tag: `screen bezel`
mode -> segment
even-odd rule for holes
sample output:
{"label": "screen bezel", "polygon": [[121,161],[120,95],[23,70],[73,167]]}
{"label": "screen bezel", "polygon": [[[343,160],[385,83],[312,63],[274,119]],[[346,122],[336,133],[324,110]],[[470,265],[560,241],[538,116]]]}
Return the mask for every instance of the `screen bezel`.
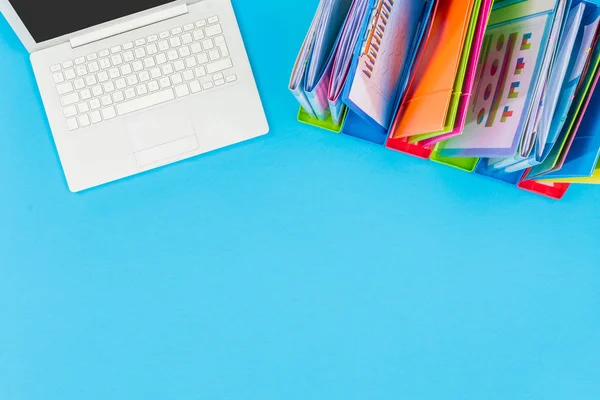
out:
{"label": "screen bezel", "polygon": [[125,22],[132,19],[183,4],[190,4],[198,2],[203,0],[178,0],[156,7],[133,14],[85,29],[58,37],[44,42],[36,42],[31,35],[27,28],[14,9],[9,0],[0,0],[0,10],[11,26],[29,53],[31,53],[67,42],[72,38],[89,32],[99,28],[107,27],[117,23]]}

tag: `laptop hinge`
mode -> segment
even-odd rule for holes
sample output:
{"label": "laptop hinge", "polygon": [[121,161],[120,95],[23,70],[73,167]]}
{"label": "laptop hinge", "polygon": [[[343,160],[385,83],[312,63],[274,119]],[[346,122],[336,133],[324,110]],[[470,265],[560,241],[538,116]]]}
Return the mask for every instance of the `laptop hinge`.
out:
{"label": "laptop hinge", "polygon": [[132,20],[116,24],[74,37],[70,39],[70,43],[73,48],[79,47],[87,44],[101,40],[146,26],[188,13],[188,9],[187,4],[183,3],[154,13],[148,14]]}

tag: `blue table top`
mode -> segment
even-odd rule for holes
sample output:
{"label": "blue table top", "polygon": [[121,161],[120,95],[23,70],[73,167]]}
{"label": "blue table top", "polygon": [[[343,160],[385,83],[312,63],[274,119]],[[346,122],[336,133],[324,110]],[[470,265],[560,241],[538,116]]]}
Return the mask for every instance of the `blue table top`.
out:
{"label": "blue table top", "polygon": [[600,221],[600,187],[574,186],[562,202],[551,201],[497,182],[389,151],[368,143],[303,126],[295,121],[297,106],[287,87],[288,75],[318,0],[234,1],[272,130],[268,136],[79,194],[67,190],[26,53],[4,20],[0,18],[0,183],[0,398],[4,400],[47,399],[489,399],[599,399],[600,395],[600,248],[596,234]]}

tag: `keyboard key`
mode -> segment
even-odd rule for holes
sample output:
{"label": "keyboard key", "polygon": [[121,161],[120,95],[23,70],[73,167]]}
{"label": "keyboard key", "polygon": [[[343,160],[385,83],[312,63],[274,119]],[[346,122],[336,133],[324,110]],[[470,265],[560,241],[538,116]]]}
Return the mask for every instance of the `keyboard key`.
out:
{"label": "keyboard key", "polygon": [[233,82],[237,80],[237,76],[234,74],[235,75],[231,75],[226,77],[226,81],[229,83]]}
{"label": "keyboard key", "polygon": [[90,107],[92,110],[96,110],[100,108],[101,106],[99,99],[95,98],[91,100],[90,99],[89,105],[90,103]]}
{"label": "keyboard key", "polygon": [[62,97],[61,98],[61,103],[63,107],[69,106],[79,102],[79,95],[76,93],[71,93],[67,95]]}
{"label": "keyboard key", "polygon": [[161,88],[166,88],[170,86],[172,86],[171,85],[170,81],[168,77],[164,77],[160,79],[159,82]]}
{"label": "keyboard key", "polygon": [[134,60],[135,58],[135,56],[133,52],[132,51],[128,51],[124,53],[123,54],[123,58],[124,62],[130,62]]}
{"label": "keyboard key", "polygon": [[97,81],[95,75],[89,75],[85,78],[87,86],[92,86],[97,84]]}
{"label": "keyboard key", "polygon": [[183,30],[186,32],[190,31],[194,29],[194,24],[186,24],[185,26],[184,24]]}
{"label": "keyboard key", "polygon": [[64,71],[64,73],[65,79],[70,80],[74,79],[76,77],[76,73],[74,69],[68,69]]}
{"label": "keyboard key", "polygon": [[88,73],[87,69],[85,65],[81,65],[76,68],[77,75],[81,77],[87,75]]}
{"label": "keyboard key", "polygon": [[208,82],[203,84],[203,89],[206,90],[210,89],[214,87],[214,84],[212,82]]}
{"label": "keyboard key", "polygon": [[110,49],[110,50],[112,54],[114,54],[118,53],[122,51],[122,47],[120,46],[115,46]]}
{"label": "keyboard key", "polygon": [[97,74],[98,77],[98,81],[102,83],[107,81],[109,80],[109,76],[107,72],[105,71],[101,71],[101,72]]}
{"label": "keyboard key", "polygon": [[177,73],[171,76],[171,81],[173,85],[177,85],[182,83],[183,82],[183,78],[182,78],[181,74]]}
{"label": "keyboard key", "polygon": [[155,66],[156,65],[155,61],[153,57],[147,57],[149,58],[145,58],[143,62],[146,69],[149,69]]}
{"label": "keyboard key", "polygon": [[120,78],[115,81],[115,85],[118,90],[122,90],[123,89],[127,86],[126,82],[124,78]]}
{"label": "keyboard key", "polygon": [[73,131],[78,129],[79,127],[76,118],[70,118],[72,119],[67,119],[67,126],[70,131]]}
{"label": "keyboard key", "polygon": [[158,49],[155,43],[151,44],[146,47],[146,51],[148,55],[153,55],[157,53],[158,51]]}
{"label": "keyboard key", "polygon": [[133,49],[134,45],[133,42],[128,42],[124,44],[123,47],[124,50],[129,50]]}
{"label": "keyboard key", "polygon": [[110,82],[105,83],[103,87],[105,92],[106,93],[110,93],[114,91],[115,91],[115,87],[113,82],[112,81],[108,81]]}
{"label": "keyboard key", "polygon": [[178,52],[174,50],[170,50],[167,54],[169,61],[173,61],[179,58]]}
{"label": "keyboard key", "polygon": [[124,94],[122,91],[118,91],[113,94],[113,101],[116,103],[123,101],[124,101]]}
{"label": "keyboard key", "polygon": [[74,106],[68,106],[70,107],[65,107],[63,110],[63,115],[66,117],[64,118],[69,118],[77,115],[77,108]]}
{"label": "keyboard key", "polygon": [[192,93],[196,93],[201,91],[201,86],[199,81],[195,80],[191,82],[190,83],[189,85]]}
{"label": "keyboard key", "polygon": [[215,41],[215,42],[221,53],[222,57],[227,57],[231,54],[230,53],[227,46],[225,42],[220,43]]}
{"label": "keyboard key", "polygon": [[80,90],[84,88],[86,85],[85,81],[82,79],[77,79],[73,82],[75,90]]}
{"label": "keyboard key", "polygon": [[220,54],[218,49],[214,49],[209,51],[209,57],[211,61],[215,61],[219,59],[220,57],[221,59]]}
{"label": "keyboard key", "polygon": [[143,69],[143,65],[141,61],[137,60],[136,61],[132,63],[133,70],[134,72],[138,72],[142,70]]}
{"label": "keyboard key", "polygon": [[171,37],[169,40],[171,47],[177,47],[181,45],[181,41],[179,37]]}
{"label": "keyboard key", "polygon": [[127,76],[127,82],[129,86],[133,86],[138,84],[139,82],[137,76],[134,74]]}
{"label": "keyboard key", "polygon": [[98,53],[99,55],[99,57],[105,57],[109,56],[110,53],[108,49],[104,49],[106,50],[103,50]]}
{"label": "keyboard key", "polygon": [[183,97],[189,95],[190,93],[188,86],[184,84],[185,85],[182,85],[175,87],[175,90],[177,97]]}
{"label": "keyboard key", "polygon": [[88,115],[83,115],[78,117],[78,120],[80,127],[86,127],[90,125],[91,123],[90,119],[89,119]]}
{"label": "keyboard key", "polygon": [[195,54],[201,52],[202,50],[201,44],[199,43],[194,43],[189,47],[191,48],[191,52]]}
{"label": "keyboard key", "polygon": [[106,120],[111,119],[116,117],[117,116],[116,111],[114,107],[111,106],[104,109],[102,109],[102,115],[105,121]]}
{"label": "keyboard key", "polygon": [[215,82],[214,82],[216,86],[220,86],[225,84],[225,80],[223,79],[218,79],[220,80],[215,80]]}
{"label": "keyboard key", "polygon": [[98,97],[102,95],[103,93],[102,87],[99,85],[95,85],[97,86],[92,87],[92,94],[96,97]]}
{"label": "keyboard key", "polygon": [[200,29],[193,32],[193,36],[196,41],[199,41],[205,39],[205,37],[204,33],[202,29]]}
{"label": "keyboard key", "polygon": [[220,24],[215,24],[217,25],[211,25],[205,28],[204,30],[205,34],[207,37],[211,37],[223,33],[222,28]]}
{"label": "keyboard key", "polygon": [[95,73],[99,71],[100,69],[99,65],[95,60],[88,65],[89,72],[91,73]]}
{"label": "keyboard key", "polygon": [[192,70],[187,70],[183,72],[183,78],[185,81],[189,81],[194,79],[195,78],[194,74]]}
{"label": "keyboard key", "polygon": [[100,99],[103,106],[107,106],[112,104],[112,97],[109,95],[104,95],[106,96],[102,96],[101,99]]}
{"label": "keyboard key", "polygon": [[233,64],[230,58],[227,58],[220,60],[206,65],[207,71],[211,75],[218,72],[228,69],[233,67]]}
{"label": "keyboard key", "polygon": [[207,25],[207,21],[205,20],[200,20],[195,23],[196,27],[201,28],[199,27],[203,27]]}
{"label": "keyboard key", "polygon": [[185,63],[187,68],[192,68],[196,66],[197,64],[196,58],[194,57],[190,57],[186,59],[185,58]]}
{"label": "keyboard key", "polygon": [[182,60],[178,60],[173,63],[173,64],[175,71],[181,71],[185,69],[185,65],[183,61]]}
{"label": "keyboard key", "polygon": [[136,91],[139,96],[142,96],[148,93],[148,92],[147,88],[145,84],[143,84],[136,87]]}
{"label": "keyboard key", "polygon": [[224,79],[224,77],[223,73],[218,73],[212,76],[213,80],[215,80],[215,81],[220,79]]}
{"label": "keyboard key", "polygon": [[158,35],[152,35],[147,37],[147,42],[150,43],[158,41]]}
{"label": "keyboard key", "polygon": [[156,63],[159,65],[161,65],[167,62],[167,58],[164,53],[163,53],[156,55]]}
{"label": "keyboard key", "polygon": [[159,34],[159,38],[162,39],[168,38],[170,36],[170,32],[168,31],[164,31]]}
{"label": "keyboard key", "polygon": [[80,92],[79,93],[82,100],[87,100],[91,98],[91,93],[89,89],[85,89]]}
{"label": "keyboard key", "polygon": [[191,34],[189,33],[185,33],[187,34],[182,35],[181,39],[182,43],[187,45],[188,44],[192,43],[193,39]]}
{"label": "keyboard key", "polygon": [[68,61],[63,62],[62,66],[64,69],[73,67],[73,61],[70,60]]}
{"label": "keyboard key", "polygon": [[64,82],[65,79],[62,73],[60,72],[56,72],[58,73],[54,73],[53,76],[54,83],[56,84]]}
{"label": "keyboard key", "polygon": [[95,124],[101,122],[102,120],[100,112],[96,111],[94,111],[89,114],[90,118],[92,124]]}
{"label": "keyboard key", "polygon": [[111,64],[109,59],[108,58],[104,58],[99,60],[99,65],[102,70],[107,69],[111,67]]}
{"label": "keyboard key", "polygon": [[134,52],[137,59],[143,58],[146,57],[146,52],[144,48],[142,47],[137,47]]}
{"label": "keyboard key", "polygon": [[87,61],[93,61],[97,59],[98,57],[97,53],[92,53],[86,56]]}
{"label": "keyboard key", "polygon": [[116,66],[121,64],[123,63],[123,59],[121,55],[120,54],[116,54],[111,57],[111,60],[112,64]]}
{"label": "keyboard key", "polygon": [[162,71],[164,75],[169,75],[173,73],[174,72],[173,68],[171,64],[167,64],[162,67]]}
{"label": "keyboard key", "polygon": [[125,64],[121,66],[121,74],[124,76],[128,75],[132,73],[132,68],[130,64]]}
{"label": "keyboard key", "polygon": [[194,71],[197,78],[203,77],[207,75],[207,73],[205,67],[201,66],[196,68],[195,67]]}
{"label": "keyboard key", "polygon": [[146,82],[150,80],[150,76],[148,71],[141,71],[139,74],[139,78],[140,82]]}
{"label": "keyboard key", "polygon": [[80,57],[75,59],[75,65],[80,65],[85,63],[85,59],[84,57]]}
{"label": "keyboard key", "polygon": [[79,113],[86,113],[90,111],[87,102],[82,102],[77,105],[77,110],[78,108]]}
{"label": "keyboard key", "polygon": [[128,99],[132,98],[136,96],[136,93],[134,88],[130,87],[131,88],[128,88],[124,91],[125,95],[126,98]]}
{"label": "keyboard key", "polygon": [[142,46],[146,44],[146,42],[145,38],[141,38],[136,40],[135,41],[135,46]]}
{"label": "keyboard key", "polygon": [[126,102],[118,104],[117,109],[119,115],[123,115],[131,113],[137,111],[175,99],[175,97],[172,89],[168,89],[164,90],[153,93],[143,97]]}
{"label": "keyboard key", "polygon": [[157,79],[162,76],[162,74],[160,68],[154,68],[150,70],[150,74],[153,79]]}
{"label": "keyboard key", "polygon": [[178,51],[180,56],[180,57],[184,58],[189,56],[191,53],[189,48],[187,45],[183,45],[185,46],[180,47]]}
{"label": "keyboard key", "polygon": [[56,64],[58,65],[53,65],[50,69],[52,73],[53,73],[57,72],[61,70],[61,65]]}
{"label": "keyboard key", "polygon": [[57,91],[59,95],[61,95],[69,93],[73,91],[74,90],[73,85],[71,82],[66,82],[56,86]]}
{"label": "keyboard key", "polygon": [[147,86],[149,91],[152,92],[156,91],[160,89],[159,83],[157,81],[153,80],[153,81],[148,82]]}
{"label": "keyboard key", "polygon": [[204,64],[208,63],[209,60],[208,55],[207,53],[202,53],[198,55],[197,58],[199,64]]}
{"label": "keyboard key", "polygon": [[207,51],[214,48],[214,43],[212,39],[207,39],[203,41],[202,40],[202,45],[203,49]]}
{"label": "keyboard key", "polygon": [[[121,76],[120,72],[118,68],[111,68],[109,71],[110,78],[112,79],[116,79]],[[126,66],[128,66],[128,64],[124,65],[120,68],[122,69]],[[128,73],[123,73],[124,75]],[[130,67],[129,68],[130,70]]]}
{"label": "keyboard key", "polygon": [[182,33],[183,32],[181,27],[179,27],[172,29],[171,32],[172,35],[178,35]]}
{"label": "keyboard key", "polygon": [[163,41],[158,42],[158,49],[161,51],[166,51],[170,48],[169,43],[165,40],[161,40]]}

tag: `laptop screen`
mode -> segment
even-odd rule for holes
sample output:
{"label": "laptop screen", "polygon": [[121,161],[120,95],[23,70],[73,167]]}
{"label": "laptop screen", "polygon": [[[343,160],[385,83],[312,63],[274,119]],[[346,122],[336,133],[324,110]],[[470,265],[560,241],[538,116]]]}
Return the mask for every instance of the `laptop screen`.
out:
{"label": "laptop screen", "polygon": [[119,18],[172,2],[175,0],[8,0],[36,42],[40,43],[49,40]]}

